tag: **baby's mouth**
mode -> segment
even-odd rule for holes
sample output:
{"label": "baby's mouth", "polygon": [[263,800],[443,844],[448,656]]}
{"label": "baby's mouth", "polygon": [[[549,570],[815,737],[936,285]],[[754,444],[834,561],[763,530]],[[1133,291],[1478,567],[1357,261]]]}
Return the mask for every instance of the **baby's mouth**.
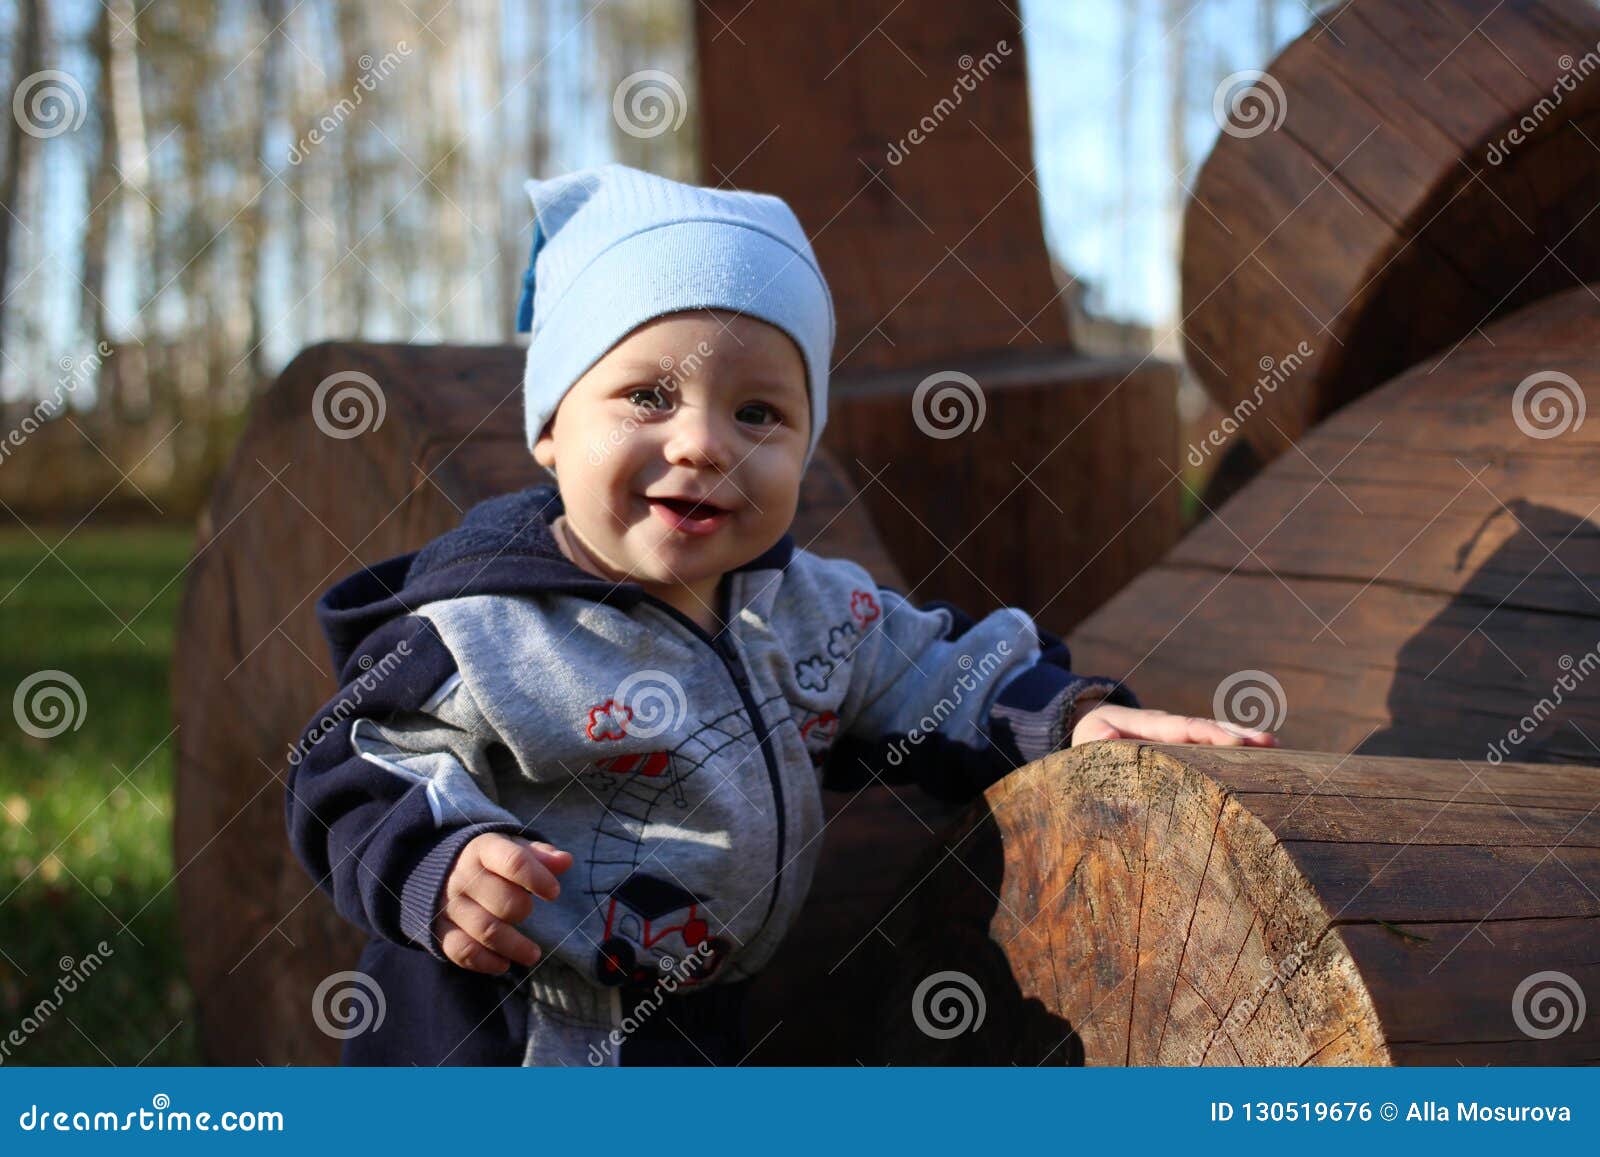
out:
{"label": "baby's mouth", "polygon": [[716,529],[730,517],[731,512],[712,503],[681,498],[644,495],[645,499],[655,515],[673,529],[693,534],[706,534]]}
{"label": "baby's mouth", "polygon": [[723,512],[721,508],[705,502],[692,502],[687,500],[675,498],[653,498],[649,501],[658,502],[675,512],[686,517],[701,517]]}

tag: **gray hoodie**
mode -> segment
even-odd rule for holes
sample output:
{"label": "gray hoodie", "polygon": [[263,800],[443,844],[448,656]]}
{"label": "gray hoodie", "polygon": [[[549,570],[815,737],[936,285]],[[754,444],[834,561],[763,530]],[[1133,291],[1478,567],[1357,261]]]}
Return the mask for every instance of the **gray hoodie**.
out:
{"label": "gray hoodie", "polygon": [[[520,1041],[514,1016],[496,1055],[534,1064],[616,1063],[623,989],[659,981],[681,995],[756,974],[773,956],[807,896],[822,841],[822,789],[915,781],[942,799],[969,799],[1011,769],[1067,744],[1080,698],[1138,703],[1118,682],[1072,674],[1065,644],[1014,607],[973,619],[947,603],[915,604],[850,560],[822,558],[784,539],[728,576],[722,633],[715,636],[633,583],[612,584],[583,573],[559,552],[548,524],[563,509],[555,487],[545,485],[478,504],[456,529],[418,551],[344,578],[317,605],[344,688],[307,728],[290,772],[288,823],[297,854],[345,913],[375,937],[444,959],[430,930],[443,882],[465,842],[484,831],[518,832],[574,854],[557,901],[538,900],[521,929],[545,950],[513,998],[528,1009]],[[464,983],[475,974],[448,964],[432,984]],[[351,828],[347,818],[373,800],[382,805]],[[376,1043],[360,1062],[393,1059]]]}

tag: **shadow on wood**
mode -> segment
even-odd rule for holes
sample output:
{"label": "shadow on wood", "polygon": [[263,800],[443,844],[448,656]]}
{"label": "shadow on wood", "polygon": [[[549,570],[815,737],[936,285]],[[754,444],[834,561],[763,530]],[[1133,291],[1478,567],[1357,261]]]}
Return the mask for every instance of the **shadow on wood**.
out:
{"label": "shadow on wood", "polygon": [[[1463,344],[1441,368],[1420,365],[1326,420],[1070,636],[1075,661],[1086,669],[1126,676],[1144,702],[1182,713],[1232,716],[1253,697],[1265,695],[1263,719],[1295,748],[1482,760],[1567,673],[1562,662],[1600,661],[1600,589],[1590,576],[1600,573],[1600,426],[1576,420],[1581,396],[1550,382],[1572,407],[1558,436],[1534,436],[1537,400],[1521,383],[1554,368],[1580,383],[1600,380],[1600,298],[1578,286],[1503,319]],[[1560,714],[1506,759],[1600,762],[1600,679],[1567,690]]]}

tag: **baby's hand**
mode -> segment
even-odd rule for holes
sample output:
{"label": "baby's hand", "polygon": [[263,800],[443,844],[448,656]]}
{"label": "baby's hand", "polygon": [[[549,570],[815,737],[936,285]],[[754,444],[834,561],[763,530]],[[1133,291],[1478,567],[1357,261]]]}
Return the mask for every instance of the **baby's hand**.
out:
{"label": "baby's hand", "polygon": [[1270,732],[1242,727],[1212,719],[1178,715],[1154,709],[1138,709],[1103,703],[1085,714],[1073,727],[1071,746],[1104,739],[1128,738],[1178,744],[1241,745],[1275,747],[1278,739]]}
{"label": "baby's hand", "polygon": [[432,928],[446,957],[465,969],[497,975],[508,970],[512,961],[531,966],[539,960],[542,949],[514,927],[531,913],[535,895],[547,900],[556,900],[561,888],[554,875],[570,868],[573,855],[544,843],[534,843],[499,833],[486,833],[473,838],[461,852],[446,882],[443,900]]}

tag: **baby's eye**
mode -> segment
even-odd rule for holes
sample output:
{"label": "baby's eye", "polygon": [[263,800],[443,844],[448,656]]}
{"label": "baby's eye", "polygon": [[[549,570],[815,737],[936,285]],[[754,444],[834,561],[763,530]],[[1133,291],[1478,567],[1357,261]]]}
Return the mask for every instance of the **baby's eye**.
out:
{"label": "baby's eye", "polygon": [[665,400],[658,387],[639,387],[629,391],[626,396],[628,402],[632,405],[649,408],[654,408],[659,404],[664,404]]}
{"label": "baby's eye", "polygon": [[[776,409],[765,403],[748,403],[740,408],[738,412],[739,420],[751,422],[755,424],[764,424],[764,416],[769,414],[774,422],[781,421],[781,415]],[[749,416],[753,411],[757,416],[753,418]]]}

